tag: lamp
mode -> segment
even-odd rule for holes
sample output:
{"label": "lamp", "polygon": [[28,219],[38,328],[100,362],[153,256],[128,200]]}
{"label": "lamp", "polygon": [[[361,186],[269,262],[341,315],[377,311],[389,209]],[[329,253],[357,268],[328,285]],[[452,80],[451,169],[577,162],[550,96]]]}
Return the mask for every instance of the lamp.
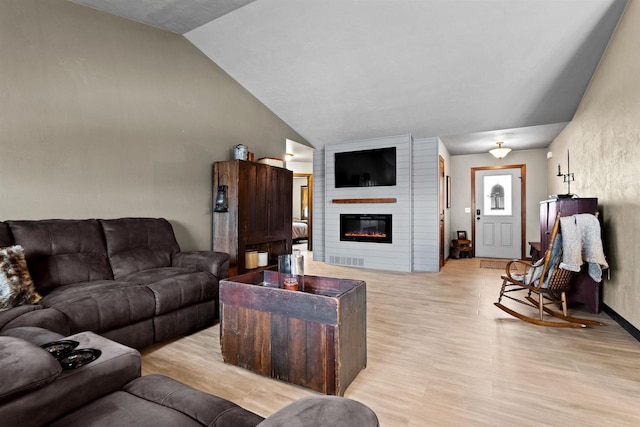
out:
{"label": "lamp", "polygon": [[227,191],[228,185],[219,185],[216,197],[215,202],[214,212],[227,212],[228,210]]}
{"label": "lamp", "polygon": [[219,184],[217,188],[217,192],[213,212],[228,212],[228,202],[227,193],[228,185],[220,185],[220,174],[218,170],[218,176],[217,183]]}
{"label": "lamp", "polygon": [[501,159],[505,157],[512,150],[509,148],[503,148],[502,146],[503,142],[497,142],[498,148],[494,148],[488,152],[498,159]]}

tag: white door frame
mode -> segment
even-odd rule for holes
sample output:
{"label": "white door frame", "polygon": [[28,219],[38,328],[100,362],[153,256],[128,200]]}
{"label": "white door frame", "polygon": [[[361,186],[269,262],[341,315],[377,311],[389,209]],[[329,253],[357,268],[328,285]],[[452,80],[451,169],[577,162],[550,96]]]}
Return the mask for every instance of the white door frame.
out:
{"label": "white door frame", "polygon": [[471,220],[471,236],[473,252],[473,256],[475,256],[476,216],[476,209],[478,208],[476,204],[476,172],[486,170],[516,169],[520,169],[521,177],[521,245],[521,260],[526,258],[526,164],[517,164],[515,165],[494,166],[474,167],[471,168],[471,199],[472,203]]}

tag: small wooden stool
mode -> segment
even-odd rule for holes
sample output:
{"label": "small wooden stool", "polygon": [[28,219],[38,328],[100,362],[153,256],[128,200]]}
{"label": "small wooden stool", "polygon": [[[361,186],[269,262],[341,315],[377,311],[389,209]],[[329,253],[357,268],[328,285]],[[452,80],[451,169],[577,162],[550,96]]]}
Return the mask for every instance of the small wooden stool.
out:
{"label": "small wooden stool", "polygon": [[467,239],[453,239],[452,244],[450,257],[457,259],[461,257],[471,258],[472,257],[471,253],[472,249],[471,245],[471,241]]}

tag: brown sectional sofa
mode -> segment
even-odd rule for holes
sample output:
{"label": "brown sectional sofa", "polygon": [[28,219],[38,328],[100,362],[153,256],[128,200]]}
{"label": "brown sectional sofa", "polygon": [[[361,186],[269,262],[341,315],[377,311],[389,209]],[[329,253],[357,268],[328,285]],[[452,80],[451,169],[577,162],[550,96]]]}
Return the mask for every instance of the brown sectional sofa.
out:
{"label": "brown sectional sofa", "polygon": [[[360,402],[336,396],[316,396],[300,399],[286,406],[266,419],[227,400],[198,390],[161,375],[140,376],[141,368],[140,354],[135,350],[117,343],[91,332],[83,332],[66,337],[40,328],[22,327],[0,331],[0,404],[0,425],[30,427],[46,425],[54,427],[121,426],[154,427],[201,427],[286,427],[290,426],[311,427],[327,426],[334,427],[378,427],[376,414]],[[79,343],[78,348],[89,348],[101,351],[101,355],[95,360],[75,370],[64,370],[55,358],[39,346],[59,339],[74,340]]]}
{"label": "brown sectional sofa", "polygon": [[43,298],[37,304],[22,306],[0,312],[0,330],[21,326],[38,326],[66,335],[88,330],[128,346],[140,349],[159,341],[198,330],[213,324],[218,317],[218,282],[228,276],[229,254],[207,251],[181,252],[170,223],[166,219],[146,218],[107,219],[11,221],[0,222],[0,246],[21,245],[24,249],[29,271],[36,288]]}
{"label": "brown sectional sofa", "polygon": [[[36,304],[23,305],[0,312],[0,425],[41,426],[105,426],[122,425],[158,427],[169,426],[253,427],[318,426],[344,427],[351,426],[375,427],[379,425],[376,415],[368,407],[350,399],[333,396],[316,396],[299,399],[266,419],[231,402],[160,375],[141,376],[141,357],[136,350],[165,339],[188,333],[213,324],[218,317],[218,282],[228,276],[229,254],[207,251],[181,252],[168,220],[148,218],[122,218],[109,220],[53,220],[0,222],[0,247],[23,245],[29,272],[42,299]],[[39,346],[62,339],[79,341],[79,347],[101,350],[101,355],[93,362],[74,370],[64,370],[55,358]]]}

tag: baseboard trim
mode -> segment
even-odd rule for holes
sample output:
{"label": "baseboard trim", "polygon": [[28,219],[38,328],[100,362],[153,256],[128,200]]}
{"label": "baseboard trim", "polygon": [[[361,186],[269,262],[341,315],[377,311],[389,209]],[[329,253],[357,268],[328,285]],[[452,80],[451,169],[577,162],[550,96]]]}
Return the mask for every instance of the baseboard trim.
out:
{"label": "baseboard trim", "polygon": [[621,326],[637,340],[640,341],[640,330],[630,323],[620,315],[608,306],[606,304],[602,304],[602,310]]}

